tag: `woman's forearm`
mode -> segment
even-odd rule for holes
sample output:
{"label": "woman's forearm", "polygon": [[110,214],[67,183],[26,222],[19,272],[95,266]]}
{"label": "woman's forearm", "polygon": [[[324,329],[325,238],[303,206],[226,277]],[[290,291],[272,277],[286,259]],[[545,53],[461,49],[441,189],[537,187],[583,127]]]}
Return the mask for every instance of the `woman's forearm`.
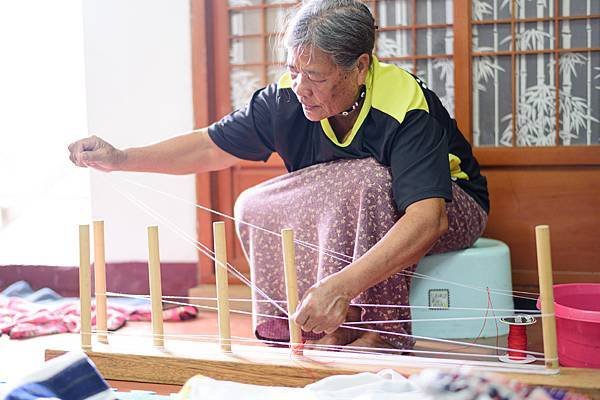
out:
{"label": "woman's forearm", "polygon": [[240,160],[217,147],[209,137],[206,129],[201,129],[193,132],[175,137],[147,146],[130,148],[123,150],[124,157],[118,169],[124,171],[153,172],[173,174],[185,174],[211,171],[226,168]]}

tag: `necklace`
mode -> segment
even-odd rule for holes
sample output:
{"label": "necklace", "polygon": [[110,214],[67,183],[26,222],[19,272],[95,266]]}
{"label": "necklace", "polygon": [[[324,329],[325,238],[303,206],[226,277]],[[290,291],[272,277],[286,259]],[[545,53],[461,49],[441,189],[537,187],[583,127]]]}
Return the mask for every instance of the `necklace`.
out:
{"label": "necklace", "polygon": [[340,113],[340,115],[345,116],[347,116],[355,111],[359,106],[363,98],[365,97],[366,93],[366,88],[363,84],[363,86],[361,86],[361,91],[357,99],[352,106],[348,109]]}

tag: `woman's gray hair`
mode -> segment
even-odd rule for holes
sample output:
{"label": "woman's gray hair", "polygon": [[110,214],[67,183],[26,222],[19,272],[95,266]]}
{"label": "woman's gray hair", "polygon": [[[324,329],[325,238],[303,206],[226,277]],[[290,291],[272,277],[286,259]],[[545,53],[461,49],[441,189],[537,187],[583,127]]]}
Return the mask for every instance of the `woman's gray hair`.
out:
{"label": "woman's gray hair", "polygon": [[284,43],[288,49],[308,49],[317,48],[332,57],[334,62],[343,69],[350,69],[355,65],[359,56],[365,53],[371,58],[375,41],[375,21],[368,7],[361,0],[311,0],[305,2],[291,19],[287,27],[284,38]]}

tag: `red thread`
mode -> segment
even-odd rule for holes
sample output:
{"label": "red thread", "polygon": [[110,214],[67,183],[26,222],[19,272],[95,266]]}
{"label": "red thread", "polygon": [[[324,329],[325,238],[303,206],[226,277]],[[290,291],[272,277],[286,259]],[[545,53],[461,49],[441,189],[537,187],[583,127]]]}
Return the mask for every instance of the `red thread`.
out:
{"label": "red thread", "polygon": [[517,325],[509,324],[508,347],[509,348],[508,355],[509,360],[522,360],[526,358],[527,342],[526,325]]}
{"label": "red thread", "polygon": [[304,341],[301,343],[295,343],[291,344],[291,352],[293,356],[302,356],[303,354],[304,345]]}

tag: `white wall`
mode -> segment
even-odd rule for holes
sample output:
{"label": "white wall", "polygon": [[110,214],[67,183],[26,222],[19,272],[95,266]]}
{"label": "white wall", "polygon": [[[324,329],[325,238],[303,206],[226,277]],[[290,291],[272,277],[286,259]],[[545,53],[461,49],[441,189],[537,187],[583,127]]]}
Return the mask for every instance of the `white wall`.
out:
{"label": "white wall", "polygon": [[81,2],[69,0],[14,0],[0,2],[0,207],[3,217],[0,226],[0,265],[43,265],[72,266],[78,263],[76,225],[90,219],[89,192],[89,171],[74,168],[68,159],[67,145],[87,131],[85,99],[84,49]]}
{"label": "white wall", "polygon": [[[161,140],[193,128],[189,0],[83,0],[88,119],[89,132],[102,137],[118,147],[138,146]],[[194,176],[170,176],[155,174],[105,173],[93,172],[91,184],[93,218],[105,219],[106,230],[107,262],[142,261],[147,259],[147,244],[146,226],[158,223],[118,193],[113,186],[128,192],[154,209],[191,237],[195,238],[195,210],[192,206],[125,182],[121,178],[130,179],[195,203]],[[159,223],[161,260],[173,262],[196,262],[196,248],[168,229],[168,224]]]}

